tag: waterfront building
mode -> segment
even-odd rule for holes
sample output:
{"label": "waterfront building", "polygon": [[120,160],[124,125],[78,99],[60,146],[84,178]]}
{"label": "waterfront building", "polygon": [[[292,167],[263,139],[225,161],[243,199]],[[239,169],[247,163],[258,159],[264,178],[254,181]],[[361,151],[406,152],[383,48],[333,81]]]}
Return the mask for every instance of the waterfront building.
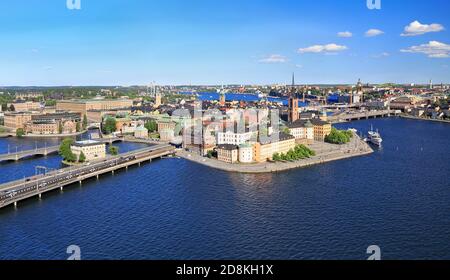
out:
{"label": "waterfront building", "polygon": [[232,132],[234,131],[218,132],[217,135],[217,144],[220,145],[227,144],[234,145],[238,145],[236,146],[243,144],[247,142],[252,139],[253,133],[253,132],[247,130],[246,128],[245,132]]}
{"label": "waterfront building", "polygon": [[252,163],[254,159],[254,149],[252,145],[247,143],[245,144],[241,144],[239,147],[239,162],[242,163]]}
{"label": "waterfront building", "polygon": [[24,129],[27,122],[31,121],[32,117],[32,113],[24,112],[15,112],[11,113],[5,113],[4,116],[4,126],[9,129],[13,131],[15,131],[18,129]]}
{"label": "waterfront building", "polygon": [[331,133],[331,129],[332,129],[331,123],[323,121],[319,119],[312,119],[311,122],[313,124],[314,130],[314,140],[317,141],[324,142],[326,136],[327,136]]}
{"label": "waterfront building", "polygon": [[295,148],[296,144],[294,136],[290,135],[280,132],[278,137],[271,137],[265,140],[261,140],[255,144],[254,153],[254,158],[256,162],[265,162],[272,159],[275,153],[286,153],[290,150]]}
{"label": "waterfront building", "polygon": [[298,144],[308,144],[306,145],[312,144],[315,138],[314,135],[314,126],[311,122],[310,120],[297,120],[296,122],[287,124],[288,129],[290,134],[295,137],[297,145]]}
{"label": "waterfront building", "polygon": [[237,163],[239,159],[239,155],[238,153],[239,147],[236,145],[225,144],[223,145],[218,145],[217,150],[218,160],[224,162],[232,164]]}
{"label": "waterfront building", "polygon": [[95,110],[109,110],[127,108],[131,108],[133,104],[133,100],[122,98],[124,99],[101,99],[79,100],[70,100],[58,101],[56,105],[56,109],[60,111],[75,112],[81,113],[82,115],[86,115],[88,111]]}
{"label": "waterfront building", "polygon": [[143,126],[140,126],[135,129],[134,134],[135,138],[145,139],[149,138],[148,137],[149,132],[148,129]]}
{"label": "waterfront building", "polygon": [[158,128],[158,132],[160,135],[160,140],[165,142],[169,142],[173,140],[175,136],[175,132],[176,124],[175,122],[169,119],[161,119],[157,121]]}
{"label": "waterfront building", "polygon": [[38,111],[41,109],[41,105],[39,102],[25,101],[18,101],[16,102],[7,104],[8,108],[13,107],[15,112],[23,112]]}
{"label": "waterfront building", "polygon": [[91,140],[86,140],[84,141],[78,141],[74,143],[71,145],[71,149],[72,153],[76,155],[78,159],[81,153],[82,153],[86,156],[86,161],[90,161],[95,160],[106,158],[106,145],[103,143],[97,141]]}
{"label": "waterfront building", "polygon": [[414,99],[410,97],[404,96],[397,98],[394,100],[390,102],[390,108],[394,110],[398,110],[407,111],[413,107],[414,107],[415,103],[416,103]]}
{"label": "waterfront building", "polygon": [[45,135],[49,135],[58,134],[58,123],[54,120],[44,120],[42,121],[32,121],[28,122],[25,126],[25,130],[27,134]]}

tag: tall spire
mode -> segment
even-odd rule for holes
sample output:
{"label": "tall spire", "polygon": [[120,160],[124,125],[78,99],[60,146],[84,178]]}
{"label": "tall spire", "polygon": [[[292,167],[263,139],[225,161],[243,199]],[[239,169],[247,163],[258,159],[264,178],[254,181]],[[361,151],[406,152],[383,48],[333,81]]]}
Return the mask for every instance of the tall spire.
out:
{"label": "tall spire", "polygon": [[293,71],[292,76],[292,87],[295,87],[295,74]]}

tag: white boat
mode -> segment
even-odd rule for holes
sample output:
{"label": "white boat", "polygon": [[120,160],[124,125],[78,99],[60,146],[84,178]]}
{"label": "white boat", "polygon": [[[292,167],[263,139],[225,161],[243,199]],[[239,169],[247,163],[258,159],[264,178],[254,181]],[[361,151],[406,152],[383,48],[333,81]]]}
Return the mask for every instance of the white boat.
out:
{"label": "white boat", "polygon": [[375,145],[380,146],[382,145],[383,140],[378,130],[376,131],[373,130],[373,126],[371,130],[371,131],[368,132],[368,136],[367,141]]}

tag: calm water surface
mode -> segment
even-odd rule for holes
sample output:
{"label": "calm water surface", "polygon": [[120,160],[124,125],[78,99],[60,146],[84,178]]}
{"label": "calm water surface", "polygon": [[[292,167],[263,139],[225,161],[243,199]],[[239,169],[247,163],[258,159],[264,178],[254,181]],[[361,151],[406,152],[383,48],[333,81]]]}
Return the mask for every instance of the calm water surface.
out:
{"label": "calm water surface", "polygon": [[[73,244],[81,247],[82,258],[87,259],[333,259],[367,259],[366,248],[370,245],[380,245],[383,259],[450,259],[450,159],[450,125],[393,118],[361,121],[339,126],[356,128],[365,134],[372,124],[379,129],[385,140],[384,147],[372,155],[276,174],[247,175],[222,172],[180,159],[167,159],[102,177],[100,181],[93,180],[66,188],[63,193],[57,191],[44,195],[42,200],[32,199],[20,203],[16,210],[12,207],[0,210],[0,259],[67,259],[66,247]],[[14,163],[0,164],[0,183],[34,174],[34,166],[60,167],[57,155]],[[0,139],[0,152],[7,152],[7,145],[14,146],[16,139]],[[121,150],[140,148],[135,145],[121,144]],[[33,146],[33,139],[27,144]]]}

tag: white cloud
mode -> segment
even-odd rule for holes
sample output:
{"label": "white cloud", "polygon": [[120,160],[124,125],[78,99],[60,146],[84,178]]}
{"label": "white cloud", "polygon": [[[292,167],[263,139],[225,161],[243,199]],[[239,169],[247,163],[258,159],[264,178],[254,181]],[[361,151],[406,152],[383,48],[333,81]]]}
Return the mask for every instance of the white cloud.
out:
{"label": "white cloud", "polygon": [[404,33],[401,34],[401,36],[416,36],[421,35],[432,32],[439,32],[444,30],[444,26],[440,24],[429,24],[431,25],[426,24],[422,24],[418,21],[414,21],[404,28]]}
{"label": "white cloud", "polygon": [[303,65],[298,64],[294,66],[296,66],[296,68],[303,68]]}
{"label": "white cloud", "polygon": [[271,55],[266,57],[259,60],[260,63],[284,63],[288,61],[288,59],[284,56],[277,54],[273,54]]}
{"label": "white cloud", "polygon": [[378,36],[384,34],[384,32],[378,29],[371,29],[369,30],[365,33],[366,38],[367,37],[373,37]]}
{"label": "white cloud", "polygon": [[406,49],[402,49],[401,52],[410,53],[419,53],[426,54],[428,57],[433,58],[446,58],[450,57],[450,45],[436,41],[431,41],[427,44],[423,44],[418,46],[413,46]]}
{"label": "white cloud", "polygon": [[339,32],[337,33],[338,37],[345,38],[349,38],[353,36],[353,34],[352,33],[348,31],[343,31],[345,32]]}
{"label": "white cloud", "polygon": [[332,43],[333,44],[321,45],[316,45],[305,48],[302,48],[298,49],[298,53],[323,53],[330,54],[335,53],[349,49],[345,46],[341,45],[339,45]]}

